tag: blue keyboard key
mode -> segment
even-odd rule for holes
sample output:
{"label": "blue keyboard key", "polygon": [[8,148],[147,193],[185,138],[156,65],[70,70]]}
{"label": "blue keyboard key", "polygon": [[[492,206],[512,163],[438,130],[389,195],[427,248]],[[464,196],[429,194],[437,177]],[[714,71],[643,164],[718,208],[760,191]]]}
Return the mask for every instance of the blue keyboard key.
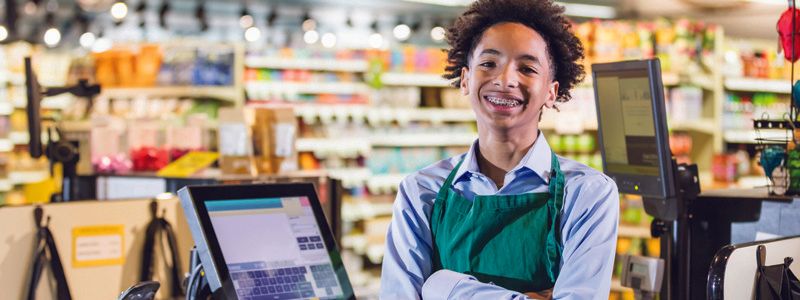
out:
{"label": "blue keyboard key", "polygon": [[290,290],[293,291],[297,290],[298,289],[298,285],[296,283],[292,283],[291,285],[290,283]]}
{"label": "blue keyboard key", "polygon": [[309,247],[307,248],[311,250],[316,249],[315,244],[308,244],[307,246]]}
{"label": "blue keyboard key", "polygon": [[267,294],[268,294],[268,289],[265,287],[260,287],[259,289],[262,295]]}
{"label": "blue keyboard key", "polygon": [[301,273],[303,274],[307,274],[307,269],[304,267],[301,268]]}
{"label": "blue keyboard key", "polygon": [[268,287],[268,292],[271,293],[276,293],[276,291],[275,287],[271,286]]}
{"label": "blue keyboard key", "polygon": [[277,287],[276,285],[276,292],[281,293],[284,291],[282,285],[278,285]]}
{"label": "blue keyboard key", "polygon": [[313,242],[320,242],[321,240],[322,239],[318,236],[312,236],[311,238],[310,236],[310,241]]}
{"label": "blue keyboard key", "polygon": [[313,288],[312,284],[308,282],[303,282],[305,283],[300,283],[298,284],[298,288],[302,290],[313,289]]}
{"label": "blue keyboard key", "polygon": [[254,278],[255,276],[255,272],[253,271],[248,271],[247,274],[249,278]]}
{"label": "blue keyboard key", "polygon": [[279,269],[277,273],[279,275],[285,275],[284,269]]}
{"label": "blue keyboard key", "polygon": [[260,279],[255,279],[254,284],[255,286],[259,286],[262,285],[262,280]]}
{"label": "blue keyboard key", "polygon": [[317,243],[316,245],[317,249],[323,249],[323,244],[321,243]]}
{"label": "blue keyboard key", "polygon": [[262,271],[255,271],[254,273],[254,277],[257,278],[262,278],[263,276],[261,272]]}
{"label": "blue keyboard key", "polygon": [[277,283],[279,284],[283,284],[284,282],[284,278],[282,277],[278,277],[277,279]]}
{"label": "blue keyboard key", "polygon": [[252,291],[251,294],[254,295],[259,295],[261,294],[260,289],[256,287],[257,288],[254,288],[250,291]]}
{"label": "blue keyboard key", "polygon": [[305,243],[309,241],[310,240],[306,237],[301,237],[297,238],[297,241],[300,243]]}
{"label": "blue keyboard key", "polygon": [[301,292],[301,297],[307,298],[314,297],[315,295],[313,291],[314,290],[306,290]]}
{"label": "blue keyboard key", "polygon": [[268,279],[269,283],[269,284],[273,285],[277,283],[277,282],[276,278],[270,278]]}
{"label": "blue keyboard key", "polygon": [[300,244],[299,246],[300,250],[306,250],[309,248],[304,244]]}

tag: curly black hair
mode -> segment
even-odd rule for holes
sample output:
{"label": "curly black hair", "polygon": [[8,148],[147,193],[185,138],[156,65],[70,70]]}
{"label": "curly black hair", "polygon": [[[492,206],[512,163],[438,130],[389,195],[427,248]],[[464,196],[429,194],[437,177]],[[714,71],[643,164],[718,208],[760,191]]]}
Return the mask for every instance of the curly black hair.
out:
{"label": "curly black hair", "polygon": [[553,79],[559,83],[556,102],[565,102],[571,99],[570,90],[584,78],[584,67],[577,62],[584,57],[582,43],[571,31],[571,23],[563,14],[564,8],[555,4],[550,0],[479,0],[471,4],[468,8],[447,30],[446,39],[451,48],[448,51],[444,78],[452,81],[453,86],[459,87],[462,68],[467,67],[473,50],[479,42],[485,30],[496,24],[506,22],[519,23],[531,28],[540,34],[546,42],[548,55],[551,62],[551,72]]}

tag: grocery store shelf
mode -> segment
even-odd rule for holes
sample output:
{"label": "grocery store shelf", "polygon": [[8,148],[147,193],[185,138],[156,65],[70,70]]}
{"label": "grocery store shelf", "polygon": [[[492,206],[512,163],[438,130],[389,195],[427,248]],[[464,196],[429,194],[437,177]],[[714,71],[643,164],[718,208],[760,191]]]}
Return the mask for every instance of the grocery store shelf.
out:
{"label": "grocery store shelf", "polygon": [[791,93],[791,82],[788,80],[752,78],[726,78],[724,81],[724,86],[727,90],[749,92],[767,92],[787,94]]}
{"label": "grocery store shelf", "polygon": [[[768,140],[786,140],[789,136],[786,130],[780,129],[766,129],[758,131],[751,129],[746,129],[742,130],[723,130],[723,138],[726,143],[747,144],[756,144],[760,143],[755,138],[760,138]],[[763,141],[762,143],[768,144],[773,143],[781,143],[777,141]]]}
{"label": "grocery store shelf", "polygon": [[13,185],[10,179],[6,178],[2,178],[1,180],[0,178],[0,192],[7,192],[12,190],[13,189]]}
{"label": "grocery store shelf", "polygon": [[22,184],[39,182],[45,180],[50,174],[46,171],[11,171],[9,173],[8,180],[10,180],[11,184]]}
{"label": "grocery store shelf", "polygon": [[25,145],[29,143],[29,134],[26,132],[19,131],[9,132],[9,139],[13,144],[18,145]]}
{"label": "grocery store shelf", "polygon": [[168,87],[164,87],[135,87],[113,88],[103,88],[101,92],[101,96],[106,96],[112,98],[133,98],[142,96],[149,97],[177,97],[200,98],[213,98],[235,103],[242,97],[242,92],[234,86],[182,86]]}
{"label": "grocery store shelf", "polygon": [[352,59],[347,59],[341,60],[313,58],[303,59],[298,59],[275,57],[247,57],[245,60],[245,66],[251,68],[287,69],[304,70],[332,71],[341,72],[365,72],[368,68],[368,63],[366,60]]}
{"label": "grocery store shelf", "polygon": [[375,203],[368,201],[361,200],[357,201],[347,201],[342,203],[342,217],[344,222],[351,222],[373,218],[379,216],[391,216],[393,206],[393,202],[387,202]]}
{"label": "grocery store shelf", "polygon": [[386,194],[396,192],[402,180],[410,174],[398,173],[396,174],[377,174],[373,175],[368,179],[367,183],[367,187],[370,192],[374,194]]}
{"label": "grocery store shelf", "polygon": [[337,121],[357,121],[366,120],[372,124],[379,124],[384,123],[397,122],[402,124],[414,121],[422,121],[434,123],[453,122],[468,122],[475,121],[475,116],[473,111],[469,109],[427,108],[405,108],[383,107],[371,107],[363,105],[340,104],[342,105],[299,105],[295,106],[295,114],[299,117],[303,118],[307,123],[315,123],[318,117],[323,123]]}
{"label": "grocery store shelf", "polygon": [[387,135],[374,136],[370,138],[373,147],[435,147],[458,146],[470,146],[477,138],[477,134],[471,133],[443,133],[439,134],[409,134]]}
{"label": "grocery store shelf", "polygon": [[684,131],[689,131],[700,132],[708,134],[713,134],[718,126],[715,123],[712,119],[698,119],[700,120],[682,121],[676,121],[668,123],[671,130]]}
{"label": "grocery store shelf", "polygon": [[611,287],[611,291],[614,292],[627,292],[634,291],[630,288],[629,288],[622,286],[619,278],[612,278]]}
{"label": "grocery store shelf", "polygon": [[269,94],[361,94],[365,94],[369,92],[369,88],[365,83],[349,82],[293,82],[267,81],[254,81],[246,83],[246,88],[248,95],[251,99],[268,99]]}
{"label": "grocery store shelf", "polygon": [[5,101],[7,102],[0,102],[0,115],[9,115],[13,113],[15,107],[14,107],[13,103],[9,102]]}
{"label": "grocery store shelf", "polygon": [[0,72],[0,82],[7,84],[21,86],[25,84],[25,77],[23,73],[13,73],[6,71],[4,72]]}
{"label": "grocery store shelf", "polygon": [[441,77],[441,74],[429,73],[400,73],[389,72],[381,74],[381,82],[385,85],[408,86],[442,87],[450,87],[450,81],[447,80]]}
{"label": "grocery store shelf", "polygon": [[371,150],[371,145],[369,140],[364,138],[354,138],[342,137],[340,138],[298,138],[296,142],[297,151],[302,152],[313,152],[316,157],[320,158],[324,158],[332,155],[337,157],[350,158],[354,158],[368,154]]}
{"label": "grocery store shelf", "polygon": [[651,238],[651,233],[649,227],[639,226],[623,225],[618,226],[618,236],[622,237],[637,238]]}
{"label": "grocery store shelf", "polygon": [[337,169],[326,169],[327,174],[332,178],[335,178],[341,180],[342,184],[345,188],[349,188],[362,187],[368,180],[372,176],[372,172],[366,168],[341,168]]}
{"label": "grocery store shelf", "polygon": [[14,144],[10,139],[0,139],[0,152],[8,152],[12,150],[13,150]]}

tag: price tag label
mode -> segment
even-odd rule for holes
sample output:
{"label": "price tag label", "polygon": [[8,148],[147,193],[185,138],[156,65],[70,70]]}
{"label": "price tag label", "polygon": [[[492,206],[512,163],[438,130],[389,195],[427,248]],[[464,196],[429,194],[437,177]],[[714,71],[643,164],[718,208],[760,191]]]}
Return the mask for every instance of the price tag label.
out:
{"label": "price tag label", "polygon": [[100,225],[96,226],[75,227],[72,231],[72,263],[73,267],[87,267],[117,265],[122,265],[124,261],[124,225]]}

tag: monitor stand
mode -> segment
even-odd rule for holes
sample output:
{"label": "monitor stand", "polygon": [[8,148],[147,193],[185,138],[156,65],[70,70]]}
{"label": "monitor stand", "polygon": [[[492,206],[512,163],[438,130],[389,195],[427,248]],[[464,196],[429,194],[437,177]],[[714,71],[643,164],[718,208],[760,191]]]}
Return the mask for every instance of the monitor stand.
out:
{"label": "monitor stand", "polygon": [[660,299],[666,300],[679,299],[690,299],[690,266],[691,262],[690,251],[690,233],[691,205],[700,193],[697,164],[679,164],[672,158],[672,163],[676,194],[675,198],[668,199],[643,197],[643,201],[646,212],[655,217],[651,225],[651,236],[660,238],[661,247],[660,256],[665,261],[662,288]]}

